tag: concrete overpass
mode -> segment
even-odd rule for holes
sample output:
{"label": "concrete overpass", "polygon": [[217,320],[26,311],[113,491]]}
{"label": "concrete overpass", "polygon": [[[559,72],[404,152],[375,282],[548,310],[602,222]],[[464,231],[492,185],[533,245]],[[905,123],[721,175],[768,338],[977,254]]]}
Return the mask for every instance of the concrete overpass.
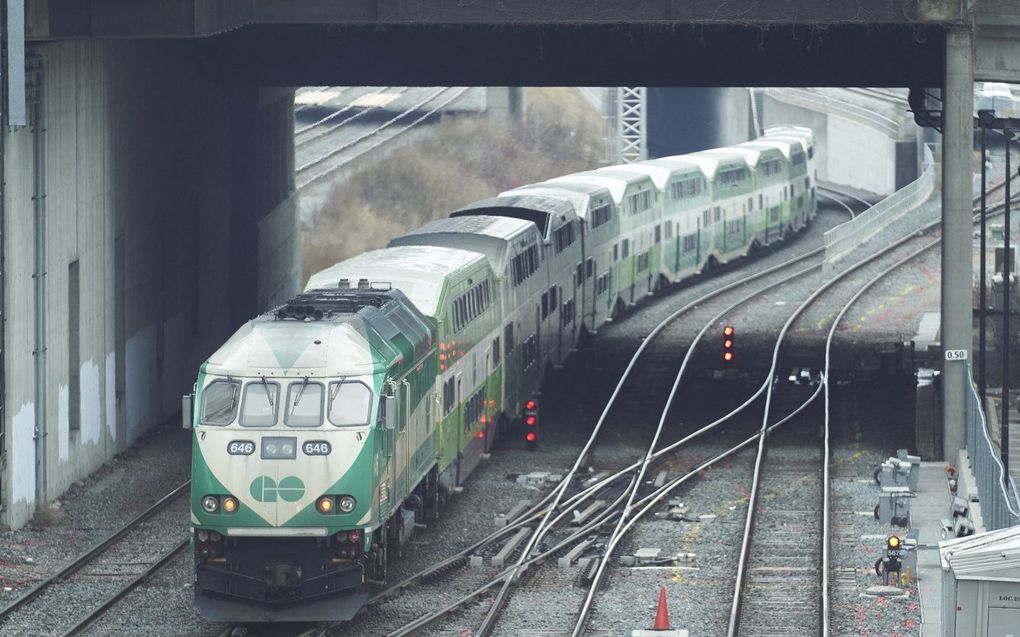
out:
{"label": "concrete overpass", "polygon": [[[281,87],[308,84],[762,86],[868,85],[948,87],[956,111],[946,113],[947,216],[962,219],[969,210],[969,108],[974,14],[958,0],[734,1],[527,0],[467,3],[456,0],[7,0],[4,4],[5,67],[2,146],[3,323],[2,346],[0,494],[4,523],[20,526],[34,511],[179,409],[178,397],[191,383],[199,362],[241,322],[293,292],[298,282],[293,199],[292,92]],[[978,39],[978,62],[1020,81],[1008,37],[1001,36],[990,50]],[[943,333],[946,347],[969,347],[969,303],[957,303]],[[969,300],[969,227],[949,263],[968,257],[946,284]],[[983,6],[1000,7],[994,27],[1009,35],[1017,17],[1007,1],[978,3],[979,33]],[[956,432],[954,399],[947,396],[947,427]],[[947,434],[947,451],[961,442]]]}

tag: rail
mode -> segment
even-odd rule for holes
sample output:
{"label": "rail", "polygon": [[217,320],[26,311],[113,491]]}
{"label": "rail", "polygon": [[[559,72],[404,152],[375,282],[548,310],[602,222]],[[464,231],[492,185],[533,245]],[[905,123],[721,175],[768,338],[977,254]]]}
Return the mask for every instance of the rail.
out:
{"label": "rail", "polygon": [[972,379],[972,370],[968,364],[967,382],[970,388],[966,412],[966,446],[973,468],[980,498],[982,515],[987,530],[996,530],[1020,524],[1020,497],[1015,483],[1011,477],[1005,476],[1004,468],[993,446],[988,434],[984,410]]}
{"label": "rail", "polygon": [[925,202],[931,195],[934,189],[934,179],[935,163],[930,145],[926,144],[923,151],[923,171],[918,179],[879,202],[853,219],[833,228],[825,233],[824,238],[826,255],[825,260],[829,263],[836,261],[867,241],[885,228]]}
{"label": "rail", "polygon": [[854,121],[865,125],[887,134],[891,137],[898,137],[901,131],[900,123],[890,118],[863,107],[830,97],[807,89],[795,88],[767,88],[765,94],[786,103],[822,111],[831,115]]}

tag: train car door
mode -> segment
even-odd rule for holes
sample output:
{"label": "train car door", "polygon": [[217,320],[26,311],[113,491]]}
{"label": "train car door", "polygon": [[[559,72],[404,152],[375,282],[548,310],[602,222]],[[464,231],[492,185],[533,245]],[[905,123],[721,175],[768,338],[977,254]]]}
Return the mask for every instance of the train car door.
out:
{"label": "train car door", "polygon": [[462,371],[455,374],[455,407],[457,415],[454,422],[455,428],[457,433],[456,437],[457,443],[457,475],[456,484],[461,485],[461,466],[463,458],[463,452],[466,440],[464,429],[464,418],[462,384]]}

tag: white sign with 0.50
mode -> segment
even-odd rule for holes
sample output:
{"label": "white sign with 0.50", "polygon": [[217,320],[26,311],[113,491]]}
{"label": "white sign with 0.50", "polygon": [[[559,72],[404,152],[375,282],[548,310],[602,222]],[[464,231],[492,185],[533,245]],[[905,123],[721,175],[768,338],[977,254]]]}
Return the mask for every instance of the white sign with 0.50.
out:
{"label": "white sign with 0.50", "polygon": [[950,349],[945,351],[945,361],[962,361],[968,359],[968,349]]}

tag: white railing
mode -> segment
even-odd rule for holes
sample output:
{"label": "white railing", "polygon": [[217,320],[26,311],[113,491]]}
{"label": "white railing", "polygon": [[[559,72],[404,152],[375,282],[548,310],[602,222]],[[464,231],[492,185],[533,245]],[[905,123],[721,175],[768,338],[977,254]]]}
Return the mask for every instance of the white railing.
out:
{"label": "white railing", "polygon": [[828,263],[836,261],[866,242],[891,224],[902,218],[905,214],[923,204],[931,195],[934,189],[934,172],[935,166],[930,145],[926,144],[923,151],[923,171],[918,179],[879,202],[854,218],[827,231],[824,236],[826,255],[824,260]]}
{"label": "white railing", "polygon": [[824,112],[831,115],[858,122],[878,130],[893,138],[897,138],[901,131],[900,123],[873,110],[806,89],[796,88],[766,88],[765,94],[786,103]]}
{"label": "white railing", "polygon": [[1020,497],[1015,483],[1012,478],[1005,475],[1004,467],[989,438],[984,412],[968,366],[967,382],[970,388],[966,412],[966,446],[974,473],[981,505],[982,518],[987,530],[996,530],[1020,524]]}

